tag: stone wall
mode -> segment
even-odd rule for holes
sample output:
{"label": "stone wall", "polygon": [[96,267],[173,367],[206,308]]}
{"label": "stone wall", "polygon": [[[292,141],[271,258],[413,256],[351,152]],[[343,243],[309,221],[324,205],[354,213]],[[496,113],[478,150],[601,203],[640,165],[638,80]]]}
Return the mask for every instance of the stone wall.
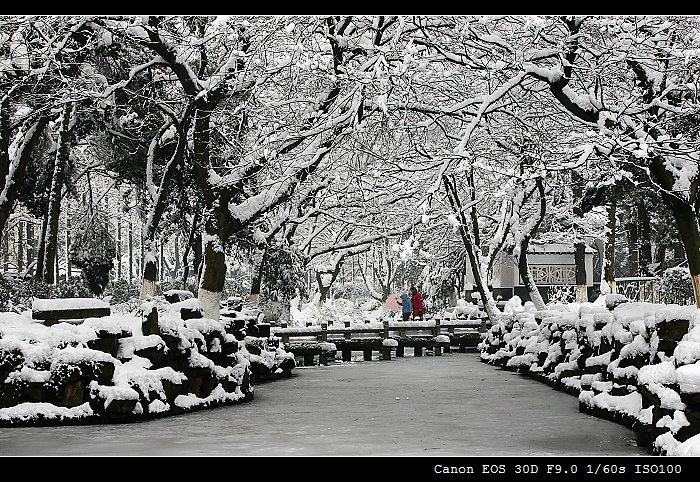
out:
{"label": "stone wall", "polygon": [[244,326],[191,316],[173,316],[172,304],[162,302],[145,304],[142,318],[119,316],[90,319],[79,325],[64,323],[48,327],[31,324],[0,324],[0,426],[45,425],[128,422],[183,413],[200,409],[238,403],[253,399],[255,383],[272,380],[279,376],[289,376],[294,366],[294,356],[268,343],[268,339],[246,336]]}

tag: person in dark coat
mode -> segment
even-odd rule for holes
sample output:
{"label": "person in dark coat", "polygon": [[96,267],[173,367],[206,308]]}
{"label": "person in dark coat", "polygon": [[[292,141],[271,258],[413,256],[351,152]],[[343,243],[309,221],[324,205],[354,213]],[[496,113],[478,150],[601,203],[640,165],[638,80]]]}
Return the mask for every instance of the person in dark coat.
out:
{"label": "person in dark coat", "polygon": [[413,308],[412,312],[414,320],[418,319],[423,320],[424,318],[424,308],[423,304],[422,295],[414,285],[410,290],[411,296],[411,300]]}
{"label": "person in dark coat", "polygon": [[406,293],[402,293],[401,295],[402,317],[403,321],[409,321],[413,310],[411,299],[409,297]]}

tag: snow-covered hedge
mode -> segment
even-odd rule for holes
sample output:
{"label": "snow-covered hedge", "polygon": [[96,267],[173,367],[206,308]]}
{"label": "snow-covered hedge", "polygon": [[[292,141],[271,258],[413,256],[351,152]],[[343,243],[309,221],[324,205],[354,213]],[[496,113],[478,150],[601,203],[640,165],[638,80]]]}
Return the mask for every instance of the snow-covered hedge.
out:
{"label": "snow-covered hedge", "polygon": [[156,299],[143,305],[143,314],[116,314],[106,317],[88,319],[78,324],[62,322],[48,327],[31,319],[31,313],[0,313],[0,426],[132,421],[181,413],[203,408],[241,402],[252,398],[255,382],[273,379],[280,374],[289,374],[294,365],[293,355],[269,344],[267,339],[248,337],[228,324],[204,318],[182,319],[180,309],[185,308],[197,310],[196,300],[190,299],[172,304]]}
{"label": "snow-covered hedge", "polygon": [[700,319],[700,311],[693,306],[684,306],[629,302],[613,295],[609,295],[595,303],[552,305],[545,311],[532,312],[519,305],[520,299],[506,303],[507,310],[490,330],[480,346],[481,361],[526,374],[579,397],[579,410],[626,424],[636,430],[654,453],[670,455],[700,455]]}

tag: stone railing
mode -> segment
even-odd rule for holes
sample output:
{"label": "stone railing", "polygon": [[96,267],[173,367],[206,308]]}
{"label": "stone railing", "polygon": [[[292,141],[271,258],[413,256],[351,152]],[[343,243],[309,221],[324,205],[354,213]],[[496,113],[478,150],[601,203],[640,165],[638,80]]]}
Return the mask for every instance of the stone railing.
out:
{"label": "stone railing", "polygon": [[660,303],[659,290],[659,280],[655,277],[621,277],[615,279],[617,293],[624,295],[629,301],[637,301],[653,303]]}

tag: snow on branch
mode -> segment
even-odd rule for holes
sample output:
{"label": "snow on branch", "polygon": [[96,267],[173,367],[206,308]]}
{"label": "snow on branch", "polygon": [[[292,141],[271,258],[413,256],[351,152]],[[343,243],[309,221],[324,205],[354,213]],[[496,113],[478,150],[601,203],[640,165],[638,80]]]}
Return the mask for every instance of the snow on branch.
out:
{"label": "snow on branch", "polygon": [[[301,222],[300,217],[292,217],[293,210],[293,206],[287,206],[277,218],[271,222],[266,231],[256,227],[253,235],[255,240],[259,245],[263,245],[268,242],[287,224]],[[331,179],[325,176],[324,178],[300,192],[298,196],[300,200],[298,206],[299,209],[306,204],[307,200],[312,198],[320,191],[328,187],[331,183]],[[318,211],[314,208],[303,215],[301,218],[308,218],[309,212]]]}
{"label": "snow on branch", "polygon": [[415,226],[421,222],[421,216],[417,216],[412,222],[407,223],[400,227],[395,229],[389,230],[385,232],[367,236],[335,244],[331,246],[325,246],[316,250],[311,252],[308,257],[310,260],[323,254],[338,250],[372,244],[373,243],[379,240],[407,233],[412,230]]}
{"label": "snow on branch", "polygon": [[320,139],[318,139],[305,149],[301,157],[312,156],[309,161],[296,168],[296,173],[288,178],[268,188],[236,205],[234,204],[229,205],[229,211],[234,219],[244,225],[271,209],[289,196],[300,181],[302,177],[305,178],[311,168],[317,164],[320,160],[329,150],[329,148],[319,146]]}
{"label": "snow on branch", "polygon": [[161,56],[156,56],[150,61],[132,68],[130,70],[127,78],[107,87],[101,95],[104,98],[108,98],[117,90],[126,87],[138,73],[143,71],[155,65],[167,65],[167,63]]}
{"label": "snow on branch", "polygon": [[465,150],[466,145],[470,139],[473,132],[476,127],[481,120],[483,115],[490,106],[499,100],[509,92],[513,88],[521,83],[526,76],[526,72],[521,72],[502,85],[495,91],[491,94],[485,97],[476,115],[472,121],[467,127],[458,146],[455,147],[454,152],[458,154],[463,154]]}
{"label": "snow on branch", "polygon": [[16,137],[16,141],[11,145],[9,150],[10,160],[9,170],[4,181],[4,186],[0,196],[0,207],[8,201],[9,197],[9,191],[15,180],[15,173],[26,157],[25,151],[29,145],[33,143],[38,132],[42,126],[46,124],[46,120],[39,120],[30,126],[24,134]]}

